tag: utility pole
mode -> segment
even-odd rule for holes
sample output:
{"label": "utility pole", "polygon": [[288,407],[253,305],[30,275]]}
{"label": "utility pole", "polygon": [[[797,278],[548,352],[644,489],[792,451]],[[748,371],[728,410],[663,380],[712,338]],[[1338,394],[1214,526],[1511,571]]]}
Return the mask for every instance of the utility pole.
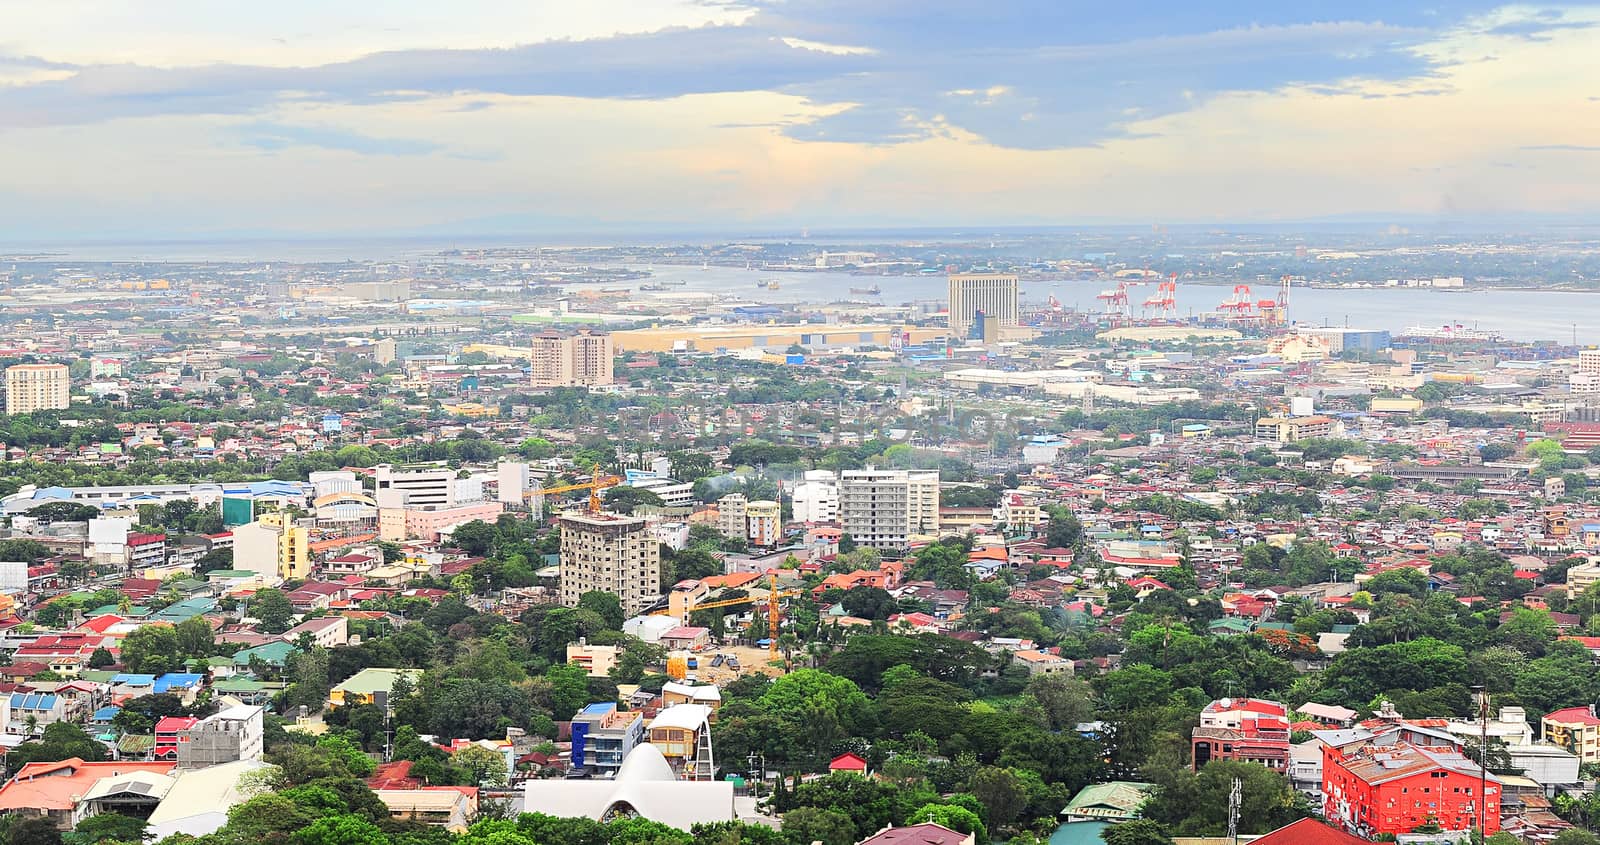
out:
{"label": "utility pole", "polygon": [[1486,787],[1487,775],[1487,735],[1488,695],[1484,686],[1478,685],[1472,688],[1479,700],[1480,730],[1480,788],[1477,800],[1478,830],[1480,837],[1486,837],[1486,821],[1487,799]]}

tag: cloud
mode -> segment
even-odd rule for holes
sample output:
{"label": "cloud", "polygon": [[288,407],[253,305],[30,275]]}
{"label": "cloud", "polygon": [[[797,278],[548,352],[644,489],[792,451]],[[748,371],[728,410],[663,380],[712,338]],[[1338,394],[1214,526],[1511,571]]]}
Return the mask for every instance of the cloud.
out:
{"label": "cloud", "polygon": [[266,122],[254,122],[233,128],[232,133],[241,144],[261,150],[275,152],[296,147],[311,147],[370,156],[425,156],[445,151],[444,145],[420,139],[390,138],[374,137],[351,131],[327,126],[300,126]]}
{"label": "cloud", "polygon": [[1546,144],[1542,145],[1530,145],[1519,147],[1521,151],[1542,152],[1600,152],[1600,145],[1554,144]]}
{"label": "cloud", "polygon": [[1162,0],[1134,9],[1070,0],[749,0],[711,5],[741,12],[739,23],[662,29],[652,32],[489,49],[415,49],[378,52],[352,60],[299,67],[230,64],[161,68],[132,64],[88,64],[70,67],[71,74],[0,88],[0,129],[82,124],[128,117],[192,114],[265,115],[286,103],[366,104],[462,95],[559,96],[599,99],[667,99],[699,94],[766,91],[802,96],[830,113],[780,130],[801,140],[900,144],[959,131],[1001,146],[1022,149],[1091,147],[1132,134],[1127,123],[1191,110],[1222,94],[1315,85],[1342,91],[1355,80],[1412,81],[1431,79],[1440,65],[1415,46],[1451,26],[1477,20],[1477,30],[1535,34],[1574,25],[1562,16],[1485,17],[1494,3],[1444,2],[1421,7],[1361,0],[1288,4],[1249,0],[1220,5]]}

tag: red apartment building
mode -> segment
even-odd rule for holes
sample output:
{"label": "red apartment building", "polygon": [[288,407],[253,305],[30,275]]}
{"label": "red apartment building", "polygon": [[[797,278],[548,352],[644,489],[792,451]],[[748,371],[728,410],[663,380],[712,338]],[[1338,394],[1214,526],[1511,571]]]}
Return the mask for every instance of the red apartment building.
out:
{"label": "red apartment building", "polygon": [[[1423,746],[1402,742],[1391,745],[1364,745],[1342,749],[1324,743],[1323,770],[1324,817],[1329,821],[1361,837],[1408,833],[1431,821],[1448,831],[1469,830],[1477,825],[1480,806],[1480,771],[1476,764],[1453,747]],[[1483,791],[1484,835],[1492,835],[1500,830],[1500,781],[1489,773]]]}
{"label": "red apartment building", "polygon": [[1192,733],[1192,764],[1196,771],[1212,760],[1232,760],[1256,763],[1279,772],[1287,770],[1290,744],[1290,725],[1287,708],[1282,703],[1257,699],[1237,699],[1225,698],[1211,702],[1202,710],[1199,725]]}

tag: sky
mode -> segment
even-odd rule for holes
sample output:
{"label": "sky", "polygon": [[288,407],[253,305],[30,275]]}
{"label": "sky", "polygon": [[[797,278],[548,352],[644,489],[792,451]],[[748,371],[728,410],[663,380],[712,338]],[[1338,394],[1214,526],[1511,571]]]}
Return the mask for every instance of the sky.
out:
{"label": "sky", "polygon": [[0,230],[9,240],[525,233],[645,229],[767,232],[858,227],[1233,223],[1345,219],[1372,221],[1583,219],[1600,207],[1600,3],[1512,5],[1452,0],[1373,2],[983,0],[274,0],[8,0],[0,5]]}

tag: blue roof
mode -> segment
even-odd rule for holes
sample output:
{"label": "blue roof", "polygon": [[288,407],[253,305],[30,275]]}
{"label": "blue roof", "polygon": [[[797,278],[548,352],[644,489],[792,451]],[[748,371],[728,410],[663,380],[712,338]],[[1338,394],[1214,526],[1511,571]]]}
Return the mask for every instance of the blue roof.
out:
{"label": "blue roof", "polygon": [[151,686],[155,683],[156,676],[152,674],[121,673],[111,678],[111,683],[115,685],[147,686]]}
{"label": "blue roof", "polygon": [[60,486],[52,486],[39,489],[35,491],[32,497],[35,501],[43,500],[72,499],[72,491],[68,488]]}
{"label": "blue roof", "polygon": [[114,705],[110,705],[99,708],[92,715],[92,721],[108,722],[121,712],[122,708]]}
{"label": "blue roof", "polygon": [[10,700],[10,707],[14,710],[30,710],[45,711],[53,709],[58,698],[54,695],[34,693],[13,693]]}
{"label": "blue roof", "polygon": [[586,715],[597,715],[611,712],[616,709],[616,704],[609,702],[604,702],[600,703],[592,703],[584,706],[581,712]]}
{"label": "blue roof", "polygon": [[168,673],[156,679],[154,683],[154,692],[162,693],[175,689],[185,689],[197,686],[202,682],[204,676],[190,673]]}

